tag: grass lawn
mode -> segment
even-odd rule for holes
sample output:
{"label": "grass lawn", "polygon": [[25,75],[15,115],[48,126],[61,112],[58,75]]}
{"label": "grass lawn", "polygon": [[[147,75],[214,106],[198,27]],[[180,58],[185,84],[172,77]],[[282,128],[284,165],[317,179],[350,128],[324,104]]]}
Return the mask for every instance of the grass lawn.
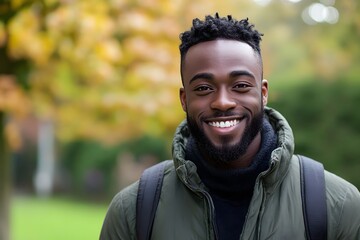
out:
{"label": "grass lawn", "polygon": [[99,239],[99,235],[101,228],[107,209],[106,204],[95,204],[79,202],[71,200],[54,198],[48,199],[39,199],[32,197],[15,197],[12,202],[11,213],[11,240],[84,240]]}

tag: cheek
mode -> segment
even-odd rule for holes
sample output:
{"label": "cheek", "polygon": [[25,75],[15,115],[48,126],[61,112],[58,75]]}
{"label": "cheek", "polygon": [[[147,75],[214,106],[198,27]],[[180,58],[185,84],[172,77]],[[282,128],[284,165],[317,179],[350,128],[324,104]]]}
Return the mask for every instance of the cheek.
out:
{"label": "cheek", "polygon": [[243,106],[243,107],[247,109],[251,112],[253,113],[257,113],[261,111],[263,107],[263,99],[261,94],[255,94],[251,96],[247,96],[247,97],[240,100],[239,104]]}
{"label": "cheek", "polygon": [[200,117],[205,112],[209,105],[205,100],[201,99],[188,99],[186,107],[187,109],[187,111],[186,111],[188,114],[196,119]]}

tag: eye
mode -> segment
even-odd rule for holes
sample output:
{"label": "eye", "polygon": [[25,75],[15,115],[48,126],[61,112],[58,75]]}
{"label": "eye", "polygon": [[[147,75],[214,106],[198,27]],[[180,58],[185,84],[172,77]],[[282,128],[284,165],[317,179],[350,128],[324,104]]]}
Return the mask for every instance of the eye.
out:
{"label": "eye", "polygon": [[249,87],[251,86],[245,83],[239,83],[235,85],[234,88],[239,89],[244,89]]}
{"label": "eye", "polygon": [[238,92],[240,93],[244,93],[248,92],[251,88],[251,85],[249,83],[243,82],[239,82],[237,83],[233,86],[233,90]]}
{"label": "eye", "polygon": [[203,96],[208,94],[212,92],[213,90],[213,88],[207,85],[201,85],[199,86],[194,88],[194,93],[195,91],[196,95]]}
{"label": "eye", "polygon": [[213,89],[208,86],[200,86],[196,88],[195,87],[195,91],[199,92],[210,91]]}

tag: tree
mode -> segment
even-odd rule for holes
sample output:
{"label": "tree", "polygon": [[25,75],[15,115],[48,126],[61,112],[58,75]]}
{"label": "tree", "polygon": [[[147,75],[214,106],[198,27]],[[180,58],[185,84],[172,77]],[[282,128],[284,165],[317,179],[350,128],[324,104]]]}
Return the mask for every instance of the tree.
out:
{"label": "tree", "polygon": [[11,179],[10,174],[11,171],[10,166],[8,146],[9,135],[11,139],[11,133],[7,134],[6,124],[8,117],[7,115],[14,115],[16,116],[23,111],[26,104],[24,104],[25,100],[23,93],[20,89],[21,80],[23,80],[22,75],[26,69],[23,62],[11,58],[8,54],[8,43],[7,45],[8,36],[6,27],[10,20],[14,15],[17,10],[10,8],[10,2],[5,2],[0,4],[0,62],[1,60],[0,69],[0,190],[0,239],[9,239],[9,219]]}

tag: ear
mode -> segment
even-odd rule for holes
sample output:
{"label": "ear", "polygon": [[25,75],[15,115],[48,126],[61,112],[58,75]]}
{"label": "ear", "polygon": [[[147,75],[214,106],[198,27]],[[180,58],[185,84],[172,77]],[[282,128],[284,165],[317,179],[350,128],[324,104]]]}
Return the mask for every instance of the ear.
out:
{"label": "ear", "polygon": [[262,82],[261,90],[262,96],[263,106],[266,106],[268,101],[268,81],[265,79],[263,79]]}
{"label": "ear", "polygon": [[184,88],[180,88],[179,93],[179,95],[183,111],[186,112],[186,95],[185,90]]}

